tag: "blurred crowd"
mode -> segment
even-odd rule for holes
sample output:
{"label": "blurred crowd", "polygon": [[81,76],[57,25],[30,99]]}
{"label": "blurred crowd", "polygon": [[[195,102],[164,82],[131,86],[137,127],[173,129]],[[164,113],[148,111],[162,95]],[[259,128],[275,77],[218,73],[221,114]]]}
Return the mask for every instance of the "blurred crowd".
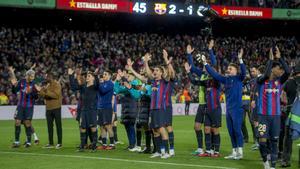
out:
{"label": "blurred crowd", "polygon": [[[42,28],[20,28],[0,27],[0,105],[8,104],[13,105],[17,103],[16,95],[12,94],[11,85],[9,79],[8,66],[13,66],[16,70],[16,75],[18,79],[24,77],[26,71],[35,63],[36,81],[42,83],[46,72],[50,70],[56,74],[62,86],[63,100],[63,104],[76,104],[76,97],[70,89],[67,71],[68,67],[77,68],[82,68],[83,70],[99,68],[102,70],[109,69],[114,72],[118,69],[123,69],[126,64],[126,58],[132,58],[135,62],[136,68],[143,66],[142,56],[149,51],[153,57],[151,63],[152,65],[163,63],[162,56],[162,49],[166,49],[173,58],[173,65],[176,70],[177,82],[177,86],[174,95],[180,97],[180,93],[184,89],[188,89],[191,97],[191,102],[197,102],[198,96],[198,89],[190,84],[183,65],[186,60],[186,45],[191,44],[196,50],[195,54],[202,52],[207,52],[207,46],[211,37],[202,35],[201,34],[192,36],[188,35],[167,35],[143,33],[107,32],[100,31],[94,32],[90,32],[75,30],[52,29]],[[258,39],[250,39],[246,37],[214,37],[215,43],[213,49],[217,57],[218,67],[218,71],[224,73],[225,67],[231,62],[237,62],[237,50],[242,47],[245,52],[244,59],[247,66],[252,65],[261,65],[266,63],[269,49],[276,44],[279,48],[283,56],[292,68],[295,64],[296,60],[300,55],[300,45],[295,37],[262,37]],[[178,102],[181,100],[175,97],[174,101]],[[44,104],[41,100],[36,104]]]}

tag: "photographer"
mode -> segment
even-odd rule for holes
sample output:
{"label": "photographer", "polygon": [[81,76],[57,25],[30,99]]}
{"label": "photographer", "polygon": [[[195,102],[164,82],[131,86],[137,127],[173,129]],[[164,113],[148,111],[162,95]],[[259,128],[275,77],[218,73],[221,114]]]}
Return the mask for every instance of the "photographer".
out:
{"label": "photographer", "polygon": [[39,95],[43,97],[46,105],[46,115],[48,130],[48,134],[49,144],[48,144],[43,148],[54,148],[53,145],[54,145],[53,138],[53,123],[55,119],[58,140],[57,144],[55,148],[59,150],[62,146],[62,131],[61,114],[62,96],[61,87],[60,83],[56,80],[52,72],[48,71],[46,75],[46,85],[41,87],[36,85],[36,89],[39,91]]}

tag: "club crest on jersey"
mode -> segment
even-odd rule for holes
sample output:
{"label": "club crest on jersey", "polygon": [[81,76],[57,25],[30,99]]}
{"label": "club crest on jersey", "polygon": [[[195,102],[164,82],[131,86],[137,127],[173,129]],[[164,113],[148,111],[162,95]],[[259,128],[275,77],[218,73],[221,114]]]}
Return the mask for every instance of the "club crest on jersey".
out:
{"label": "club crest on jersey", "polygon": [[157,13],[158,15],[162,15],[166,13],[167,11],[167,4],[161,3],[155,3],[155,9],[154,7],[155,13]]}
{"label": "club crest on jersey", "polygon": [[276,81],[274,82],[277,87],[279,83],[278,82],[278,81]]}

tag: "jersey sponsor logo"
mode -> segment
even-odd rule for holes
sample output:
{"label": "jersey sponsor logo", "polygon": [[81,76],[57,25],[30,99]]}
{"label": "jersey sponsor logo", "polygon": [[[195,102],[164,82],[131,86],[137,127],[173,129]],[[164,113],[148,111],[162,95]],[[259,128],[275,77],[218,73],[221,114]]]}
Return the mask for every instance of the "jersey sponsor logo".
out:
{"label": "jersey sponsor logo", "polygon": [[267,93],[279,93],[279,89],[273,88],[268,88],[270,89],[265,89],[264,92]]}

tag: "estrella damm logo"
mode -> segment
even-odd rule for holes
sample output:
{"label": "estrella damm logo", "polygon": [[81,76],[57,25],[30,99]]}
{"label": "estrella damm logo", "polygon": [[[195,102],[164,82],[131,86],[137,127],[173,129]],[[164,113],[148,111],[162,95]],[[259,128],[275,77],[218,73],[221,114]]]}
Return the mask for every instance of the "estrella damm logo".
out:
{"label": "estrella damm logo", "polygon": [[167,11],[167,4],[163,3],[155,3],[155,8],[154,9],[155,13],[159,14],[157,15],[162,15],[166,13]]}

